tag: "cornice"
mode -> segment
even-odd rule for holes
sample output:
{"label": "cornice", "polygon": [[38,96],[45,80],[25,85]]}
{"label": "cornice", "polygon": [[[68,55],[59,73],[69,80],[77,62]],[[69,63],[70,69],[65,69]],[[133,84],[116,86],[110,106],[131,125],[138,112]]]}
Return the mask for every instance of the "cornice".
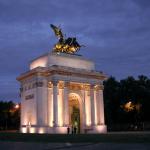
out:
{"label": "cornice", "polygon": [[17,77],[17,80],[20,81],[30,77],[37,76],[41,76],[46,77],[51,76],[56,74],[57,75],[70,76],[79,77],[95,79],[103,80],[107,79],[106,75],[101,72],[95,71],[91,70],[93,71],[82,69],[78,69],[69,67],[57,66],[56,65],[52,66],[47,68],[48,67],[38,67],[32,70],[20,75],[21,76]]}

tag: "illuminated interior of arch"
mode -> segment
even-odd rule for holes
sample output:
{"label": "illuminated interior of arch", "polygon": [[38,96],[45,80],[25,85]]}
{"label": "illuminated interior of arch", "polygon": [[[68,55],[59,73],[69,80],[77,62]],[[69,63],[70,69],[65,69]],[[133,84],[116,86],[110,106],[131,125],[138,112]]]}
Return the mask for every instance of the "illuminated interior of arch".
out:
{"label": "illuminated interior of arch", "polygon": [[71,94],[69,97],[69,124],[71,128],[75,128],[74,127],[76,128],[78,133],[80,133],[80,121],[81,123],[80,110],[79,101],[78,97],[74,94]]}

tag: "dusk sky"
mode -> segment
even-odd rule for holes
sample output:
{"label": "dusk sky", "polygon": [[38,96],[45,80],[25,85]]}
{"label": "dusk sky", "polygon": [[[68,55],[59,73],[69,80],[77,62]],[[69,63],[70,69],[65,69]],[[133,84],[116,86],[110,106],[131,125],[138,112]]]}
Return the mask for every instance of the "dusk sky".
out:
{"label": "dusk sky", "polygon": [[118,79],[122,79],[132,75],[132,76],[136,77],[139,75],[143,74],[149,77],[150,73],[150,0],[71,0],[0,0],[0,75],[0,100],[8,100],[19,101],[19,84],[16,80],[16,77],[29,69],[29,62],[33,59],[51,50],[53,46],[57,41],[57,40],[53,32],[49,26],[49,24],[60,25],[66,36],[75,36],[80,44],[86,46],[79,51],[83,56],[95,61],[97,70],[101,70],[109,76],[113,76]]}

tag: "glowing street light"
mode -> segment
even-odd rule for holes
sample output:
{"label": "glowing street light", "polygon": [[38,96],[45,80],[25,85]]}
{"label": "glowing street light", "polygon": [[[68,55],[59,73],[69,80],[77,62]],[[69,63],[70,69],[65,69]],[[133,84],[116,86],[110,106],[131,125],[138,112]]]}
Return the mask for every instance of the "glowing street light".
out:
{"label": "glowing street light", "polygon": [[19,104],[16,104],[15,107],[15,109],[19,109]]}
{"label": "glowing street light", "polygon": [[128,112],[135,110],[134,109],[134,104],[130,101],[128,102],[124,105],[124,110]]}

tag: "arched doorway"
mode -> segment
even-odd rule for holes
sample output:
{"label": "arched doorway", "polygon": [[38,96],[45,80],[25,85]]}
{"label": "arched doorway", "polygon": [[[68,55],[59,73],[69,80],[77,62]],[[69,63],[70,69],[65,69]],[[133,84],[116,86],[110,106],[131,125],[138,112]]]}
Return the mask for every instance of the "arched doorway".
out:
{"label": "arched doorway", "polygon": [[69,124],[71,128],[71,130],[75,129],[76,131],[76,133],[80,133],[81,131],[81,113],[80,109],[79,96],[76,94],[73,93],[69,94]]}

